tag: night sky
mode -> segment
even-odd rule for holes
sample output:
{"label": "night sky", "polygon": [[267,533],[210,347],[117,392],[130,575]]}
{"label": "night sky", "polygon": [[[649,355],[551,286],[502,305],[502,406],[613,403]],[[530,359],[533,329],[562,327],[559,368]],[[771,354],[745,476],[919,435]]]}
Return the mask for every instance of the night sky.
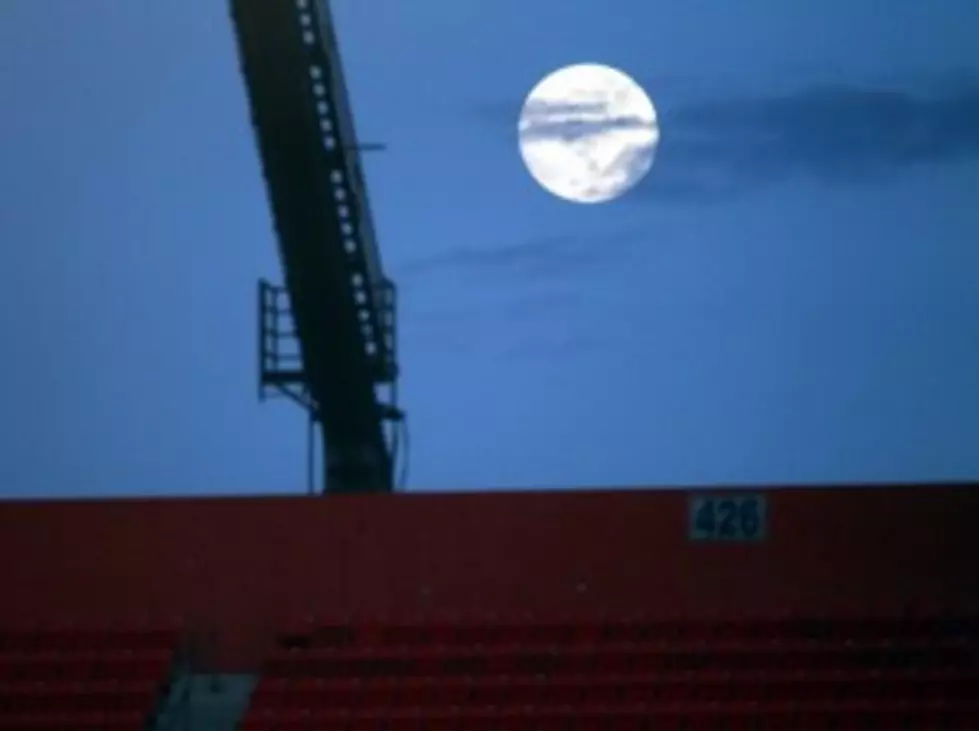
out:
{"label": "night sky", "polygon": [[[979,478],[979,2],[970,0],[870,0],[333,0],[359,137],[389,147],[364,159],[385,266],[400,286],[402,385],[412,436],[410,490],[935,480]],[[304,491],[305,417],[292,403],[257,403],[255,282],[260,276],[280,281],[279,264],[226,3],[219,0],[4,0],[0,6],[0,325],[0,494],[7,496],[276,493]],[[517,149],[516,122],[525,94],[547,72],[577,62],[609,62],[643,83],[659,109],[662,138],[653,171],[635,191],[610,205],[575,206],[545,194],[525,172]]]}

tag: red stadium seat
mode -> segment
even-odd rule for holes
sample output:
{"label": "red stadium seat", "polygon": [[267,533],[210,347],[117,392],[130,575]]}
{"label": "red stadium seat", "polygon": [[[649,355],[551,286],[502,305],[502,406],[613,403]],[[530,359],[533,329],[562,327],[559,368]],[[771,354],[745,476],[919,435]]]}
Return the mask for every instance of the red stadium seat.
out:
{"label": "red stadium seat", "polygon": [[271,654],[242,728],[254,731],[277,729],[509,729],[591,729],[609,731],[655,727],[694,729],[813,729],[979,729],[979,668],[975,647],[979,632],[966,620],[950,621],[911,615],[885,620],[853,612],[848,619],[802,616],[685,618],[671,617],[546,622],[497,618],[469,624],[456,620],[364,625],[343,642],[316,642]]}
{"label": "red stadium seat", "polygon": [[0,731],[30,730],[35,731],[133,731],[144,728],[168,680],[178,636],[168,629],[142,628],[116,631],[65,626],[2,632],[0,639]]}

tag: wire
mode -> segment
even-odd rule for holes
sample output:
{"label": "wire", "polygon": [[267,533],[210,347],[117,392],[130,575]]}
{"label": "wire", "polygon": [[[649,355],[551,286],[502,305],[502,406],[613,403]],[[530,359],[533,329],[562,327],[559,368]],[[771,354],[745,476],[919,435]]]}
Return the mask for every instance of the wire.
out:
{"label": "wire", "polygon": [[397,480],[394,476],[398,471],[398,465],[400,464],[401,450],[401,432],[399,422],[392,422],[389,447],[391,459],[391,473],[395,491],[399,488]]}
{"label": "wire", "polygon": [[398,386],[396,382],[392,385],[390,393],[391,401],[391,412],[393,416],[393,426],[390,445],[392,472],[394,479],[394,487],[396,492],[402,492],[406,489],[409,470],[409,454],[410,446],[407,416],[400,408],[398,404]]}
{"label": "wire", "polygon": [[410,447],[409,432],[407,415],[399,423],[399,430],[401,433],[401,440],[403,443],[403,450],[401,456],[401,467],[398,479],[398,490],[402,491],[406,490],[409,471],[410,459]]}
{"label": "wire", "polygon": [[315,417],[312,411],[310,411],[308,420],[307,431],[307,494],[311,495],[315,494]]}

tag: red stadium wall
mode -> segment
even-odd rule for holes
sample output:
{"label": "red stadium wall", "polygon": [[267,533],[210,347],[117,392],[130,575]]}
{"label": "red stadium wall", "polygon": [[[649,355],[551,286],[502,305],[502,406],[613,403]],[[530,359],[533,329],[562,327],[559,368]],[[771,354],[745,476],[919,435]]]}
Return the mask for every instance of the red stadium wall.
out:
{"label": "red stadium wall", "polygon": [[146,499],[0,503],[0,577],[4,585],[0,624],[182,622],[198,628],[220,630],[226,649],[240,659],[243,646],[267,634],[269,628],[299,622],[311,615],[328,618],[532,612],[543,615],[649,612],[760,612],[805,608],[834,612],[841,606],[896,606],[909,603],[972,605],[979,596],[975,561],[979,554],[979,486],[776,490],[769,493],[769,537],[759,544],[693,544],[687,540],[687,492],[664,491],[573,492],[301,498]]}

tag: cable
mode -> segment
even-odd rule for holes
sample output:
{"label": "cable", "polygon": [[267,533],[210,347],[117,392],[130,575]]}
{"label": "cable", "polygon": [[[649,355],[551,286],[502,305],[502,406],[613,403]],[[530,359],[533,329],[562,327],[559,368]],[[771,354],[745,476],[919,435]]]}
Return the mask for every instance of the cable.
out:
{"label": "cable", "polygon": [[395,492],[403,492],[407,485],[409,466],[409,451],[410,447],[407,415],[398,407],[398,385],[396,381],[391,387],[390,396],[391,403],[389,409],[390,418],[393,426],[389,448],[391,455],[392,474]]}
{"label": "cable", "polygon": [[401,457],[401,469],[398,479],[399,491],[404,491],[407,487],[410,459],[409,461],[410,451],[409,431],[407,417],[406,415],[399,424],[403,443],[403,451]]}
{"label": "cable", "polygon": [[399,487],[395,476],[398,471],[399,459],[401,456],[401,434],[399,422],[395,421],[392,424],[389,447],[391,458],[391,473],[394,490],[397,491]]}

